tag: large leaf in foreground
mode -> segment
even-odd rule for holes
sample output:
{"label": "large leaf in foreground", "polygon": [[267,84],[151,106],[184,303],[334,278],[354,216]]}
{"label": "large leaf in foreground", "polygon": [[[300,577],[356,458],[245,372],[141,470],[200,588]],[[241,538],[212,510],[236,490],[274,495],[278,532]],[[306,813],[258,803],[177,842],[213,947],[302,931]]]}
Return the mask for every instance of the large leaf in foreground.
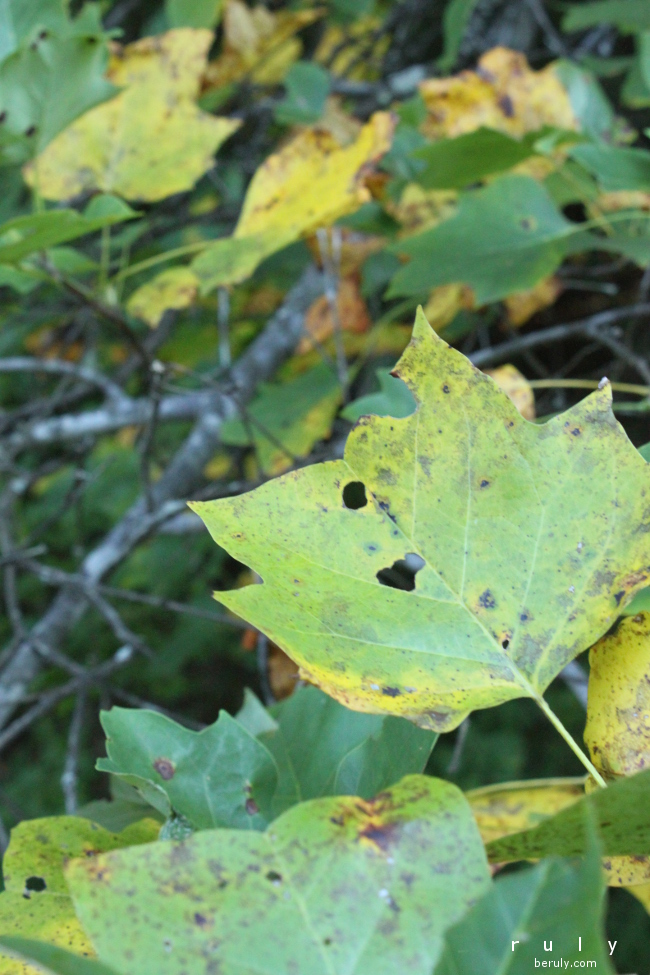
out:
{"label": "large leaf in foreground", "polygon": [[[603,885],[597,851],[593,848],[585,861],[574,865],[566,861],[546,860],[537,867],[498,879],[462,921],[447,933],[445,951],[434,975],[503,975],[526,975],[539,965],[536,959],[558,967],[586,967],[583,962],[588,958],[600,972],[613,973],[604,944],[603,915]],[[549,953],[544,947],[550,944]]]}
{"label": "large leaf in foreground", "polygon": [[[54,975],[117,975],[113,970],[92,958],[78,956],[61,948],[40,941],[13,936],[0,937],[0,953],[6,954],[21,961],[35,963],[40,971],[50,972]],[[33,970],[29,967],[26,971]]]}
{"label": "large leaf in foreground", "polygon": [[404,419],[363,417],[348,439],[344,460],[312,466],[286,475],[244,496],[193,505],[218,543],[261,575],[264,584],[218,594],[219,600],[266,633],[299,663],[305,677],[354,709],[405,715],[439,731],[456,727],[468,712],[522,696],[537,698],[564,666],[608,629],[628,597],[643,585],[650,571],[650,536],[644,529],[650,477],[647,466],[613,416],[608,386],[542,426],[527,422],[495,383],[437,337],[419,312],[412,341],[396,370],[420,404],[416,412]]}
{"label": "large leaf in foreground", "polygon": [[488,887],[489,875],[480,838],[465,800],[453,785],[422,776],[411,776],[370,803],[354,797],[317,799],[292,808],[263,833],[213,830],[197,833],[181,844],[165,843],[69,864],[66,875],[79,916],[103,962],[121,971],[149,975],[202,975],[209,970],[225,975],[294,975],[392,975],[396,972],[429,975],[441,949],[443,934]]}
{"label": "large leaf in foreground", "polygon": [[[78,953],[92,953],[92,946],[77,920],[63,874],[63,861],[69,857],[89,857],[97,853],[131,845],[147,843],[157,838],[160,825],[150,820],[145,820],[130,827],[119,834],[113,834],[83,818],[67,816],[22,821],[11,833],[11,840],[3,861],[5,891],[0,894],[0,935],[8,934],[37,938],[47,943],[69,948]],[[31,970],[20,961],[0,957],[0,975],[20,975]]]}

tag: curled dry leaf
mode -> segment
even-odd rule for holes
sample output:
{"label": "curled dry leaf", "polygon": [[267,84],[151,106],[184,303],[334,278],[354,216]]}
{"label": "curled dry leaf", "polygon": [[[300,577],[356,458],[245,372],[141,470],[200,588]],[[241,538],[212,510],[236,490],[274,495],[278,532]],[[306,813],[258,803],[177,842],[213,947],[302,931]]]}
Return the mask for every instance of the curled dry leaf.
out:
{"label": "curled dry leaf", "polygon": [[238,121],[215,117],[201,111],[195,103],[213,36],[210,30],[181,28],[159,36],[147,37],[115,52],[110,62],[109,79],[122,90],[116,97],[85,114],[57,137],[25,171],[27,182],[38,186],[41,196],[51,200],[67,200],[81,193],[98,189],[134,200],[155,201],[189,189],[212,166],[214,151],[241,125]]}
{"label": "curled dry leaf", "polygon": [[404,418],[362,417],[347,439],[344,459],[296,470],[238,498],[191,503],[220,545],[259,574],[264,584],[217,594],[220,601],[264,632],[300,664],[301,675],[353,709],[404,716],[441,732],[456,727],[470,711],[527,695],[536,701],[565,665],[607,631],[629,597],[645,585],[650,574],[650,538],[644,530],[650,481],[648,466],[612,415],[609,385],[541,426],[527,422],[495,383],[434,333],[420,310],[410,345],[395,370],[419,403],[416,412]]}
{"label": "curled dry leaf", "polygon": [[518,369],[510,363],[492,370],[486,370],[486,374],[492,377],[499,387],[511,400],[525,419],[533,421],[536,415],[534,393],[526,379]]}
{"label": "curled dry leaf", "polygon": [[315,300],[308,310],[305,319],[305,335],[301,340],[296,350],[298,354],[303,354],[329,339],[339,327],[344,331],[355,333],[367,332],[371,324],[370,316],[365,302],[360,292],[358,275],[352,273],[340,281],[336,301],[336,317],[332,304],[325,295]]}
{"label": "curled dry leaf", "polygon": [[577,129],[577,125],[568,94],[558,77],[552,64],[539,71],[531,70],[523,53],[497,46],[480,57],[476,71],[463,71],[458,75],[437,79],[428,79],[420,84],[420,92],[429,113],[421,129],[430,138],[447,138],[471,132],[483,125],[517,137],[540,129],[547,125],[565,129]]}

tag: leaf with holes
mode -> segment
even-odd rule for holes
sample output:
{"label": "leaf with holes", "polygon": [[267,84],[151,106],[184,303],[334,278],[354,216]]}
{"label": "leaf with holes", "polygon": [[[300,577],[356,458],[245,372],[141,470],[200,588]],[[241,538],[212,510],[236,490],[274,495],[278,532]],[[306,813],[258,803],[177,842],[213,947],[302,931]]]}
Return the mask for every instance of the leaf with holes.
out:
{"label": "leaf with holes", "polygon": [[563,667],[607,630],[629,597],[642,587],[650,575],[649,474],[647,465],[613,416],[608,385],[542,426],[527,422],[497,385],[437,336],[419,311],[411,343],[395,370],[419,403],[416,411],[404,419],[363,417],[348,438],[344,459],[300,469],[237,498],[191,504],[220,545],[259,574],[264,583],[217,594],[220,601],[264,632],[298,662],[305,677],[353,709],[406,716],[436,730],[452,730],[470,711],[528,695],[546,709],[541,694]]}
{"label": "leaf with holes", "polygon": [[101,722],[107,736],[107,759],[98,760],[97,768],[118,776],[129,784],[136,786],[146,800],[166,816],[172,811],[188,820],[193,828],[204,829],[219,826],[261,830],[269,820],[271,800],[277,783],[277,765],[268,750],[230,715],[222,711],[215,723],[199,732],[189,730],[161,714],[151,711],[116,707],[101,713]]}
{"label": "leaf with holes", "polygon": [[101,961],[121,972],[136,972],[140,975],[201,975],[210,970],[225,975],[264,972],[268,975],[389,975],[407,971],[412,975],[429,975],[442,947],[443,935],[490,886],[483,845],[466,802],[456,786],[416,774],[369,802],[353,797],[320,798],[298,805],[276,820],[265,833],[224,830],[198,832],[182,843],[162,843],[94,859],[70,861],[66,875],[80,920],[92,939]]}
{"label": "leaf with holes", "polygon": [[[63,874],[63,861],[70,856],[92,857],[97,853],[137,844],[149,843],[157,838],[160,824],[148,819],[131,826],[119,834],[110,833],[101,827],[80,817],[66,816],[23,821],[11,832],[11,840],[3,861],[5,891],[0,894],[0,935],[8,934],[40,939],[47,943],[67,948],[78,954],[92,954],[92,946],[76,917]],[[34,970],[20,961],[0,958],[0,975],[23,975]]]}

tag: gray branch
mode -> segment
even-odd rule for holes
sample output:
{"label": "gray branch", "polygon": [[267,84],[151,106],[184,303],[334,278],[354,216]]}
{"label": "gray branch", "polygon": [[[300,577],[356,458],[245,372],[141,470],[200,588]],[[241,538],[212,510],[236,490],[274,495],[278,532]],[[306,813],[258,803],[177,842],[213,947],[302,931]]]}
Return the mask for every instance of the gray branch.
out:
{"label": "gray branch", "polygon": [[[323,276],[312,267],[308,269],[263,331],[230,370],[228,386],[204,394],[203,407],[193,429],[159,480],[151,489],[152,511],[148,512],[145,497],[140,497],[123,518],[84,560],[79,573],[91,583],[100,581],[109,573],[165,519],[183,510],[184,500],[199,488],[203,481],[203,471],[219,443],[221,427],[224,421],[238,414],[242,405],[250,401],[259,383],[269,379],[280,365],[293,351],[302,333],[306,309],[323,293]],[[87,594],[78,586],[61,588],[44,615],[26,638],[19,643],[0,677],[0,727],[5,725],[39,669],[41,657],[35,648],[35,642],[57,650],[85,612],[88,602]]]}

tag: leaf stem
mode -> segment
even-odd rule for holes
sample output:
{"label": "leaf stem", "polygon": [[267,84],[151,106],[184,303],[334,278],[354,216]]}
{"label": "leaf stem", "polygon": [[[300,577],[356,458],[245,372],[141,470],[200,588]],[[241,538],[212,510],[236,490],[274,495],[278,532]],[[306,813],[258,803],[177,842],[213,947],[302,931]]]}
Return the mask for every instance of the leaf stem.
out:
{"label": "leaf stem", "polygon": [[542,695],[536,695],[535,700],[538,705],[590,774],[601,788],[606,788],[606,782],[587,756],[582,750],[558,717],[553,711],[545,700]]}

